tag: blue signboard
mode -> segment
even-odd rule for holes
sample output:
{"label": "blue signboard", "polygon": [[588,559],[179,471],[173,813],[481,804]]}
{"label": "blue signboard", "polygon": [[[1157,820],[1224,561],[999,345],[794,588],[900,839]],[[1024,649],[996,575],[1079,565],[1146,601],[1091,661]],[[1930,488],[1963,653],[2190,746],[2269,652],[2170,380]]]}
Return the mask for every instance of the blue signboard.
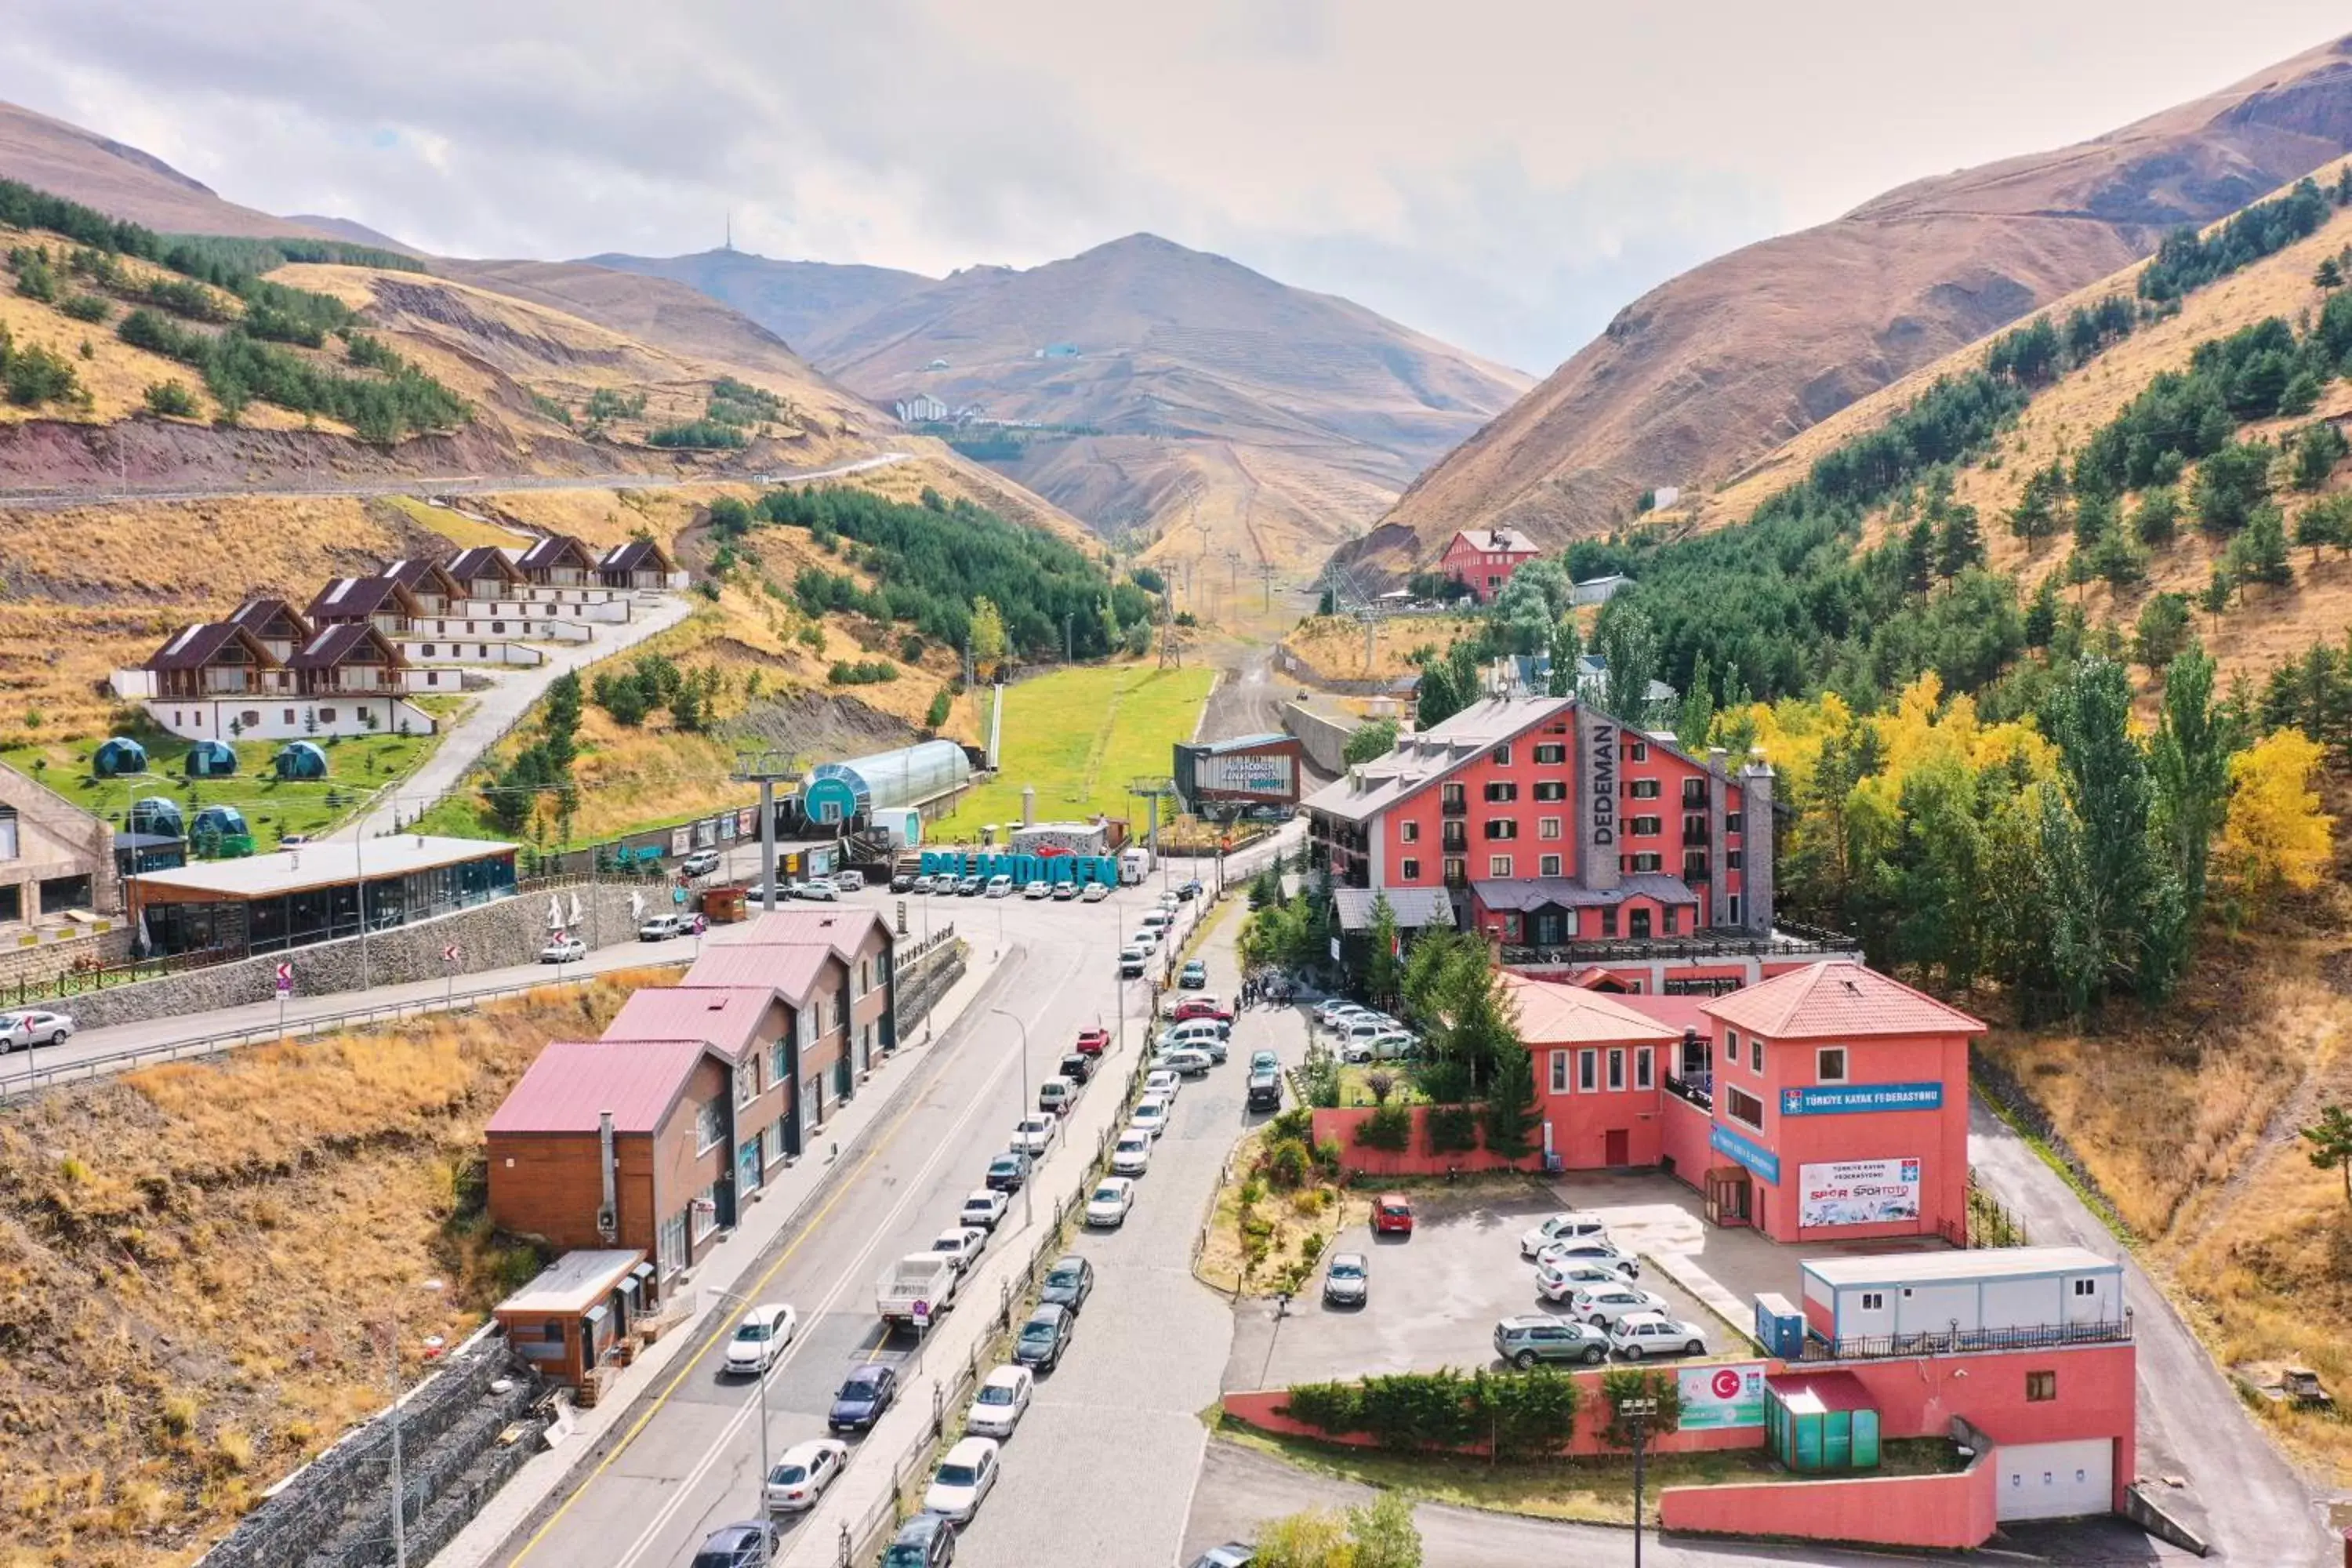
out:
{"label": "blue signboard", "polygon": [[1711,1124],[1710,1148],[1733,1159],[1769,1184],[1778,1185],[1780,1179],[1780,1163],[1778,1156],[1754,1142],[1719,1124]]}
{"label": "blue signboard", "polygon": [[1786,1116],[1898,1110],[1935,1110],[1943,1106],[1943,1086],[1940,1081],[1909,1083],[1829,1085],[1783,1089],[1780,1097],[1780,1111]]}

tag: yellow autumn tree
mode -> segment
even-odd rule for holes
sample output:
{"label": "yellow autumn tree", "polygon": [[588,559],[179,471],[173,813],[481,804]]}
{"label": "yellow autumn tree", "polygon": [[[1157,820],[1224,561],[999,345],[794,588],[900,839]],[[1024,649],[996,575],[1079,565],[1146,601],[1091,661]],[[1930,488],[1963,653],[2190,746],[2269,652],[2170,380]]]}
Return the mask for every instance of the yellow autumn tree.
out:
{"label": "yellow autumn tree", "polygon": [[2284,887],[2302,890],[2315,886],[2331,856],[2333,818],[2324,813],[2313,783],[2322,761],[2322,748],[2299,730],[2279,729],[2231,759],[2230,765],[2231,790],[2218,852],[2222,874],[2240,892],[2258,894]]}

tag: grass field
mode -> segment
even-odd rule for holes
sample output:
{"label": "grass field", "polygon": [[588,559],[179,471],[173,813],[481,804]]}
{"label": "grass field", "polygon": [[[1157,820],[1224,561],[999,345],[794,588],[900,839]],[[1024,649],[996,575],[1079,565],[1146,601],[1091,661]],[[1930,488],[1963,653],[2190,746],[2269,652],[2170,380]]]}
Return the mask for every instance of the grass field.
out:
{"label": "grass field", "polygon": [[983,823],[1018,823],[1024,785],[1034,785],[1039,819],[1081,818],[1098,814],[1123,818],[1140,807],[1125,795],[1130,780],[1142,776],[1167,777],[1172,765],[1172,745],[1192,737],[1213,680],[1213,671],[1200,667],[1164,670],[1153,664],[1071,668],[1020,683],[1006,691],[999,775],[970,795],[957,813],[932,831],[943,842],[973,836]]}
{"label": "grass field", "polygon": [[131,800],[161,795],[174,799],[189,819],[201,805],[226,805],[241,810],[260,850],[271,849],[285,833],[318,834],[346,819],[362,798],[414,771],[435,743],[434,737],[379,735],[318,741],[329,758],[329,777],[315,781],[278,781],[270,762],[284,742],[237,742],[238,770],[234,776],[191,779],[184,774],[183,760],[194,743],[175,738],[142,738],[149,755],[149,774],[131,779],[93,777],[87,761],[98,743],[90,740],[18,746],[0,752],[0,760],[119,827]]}

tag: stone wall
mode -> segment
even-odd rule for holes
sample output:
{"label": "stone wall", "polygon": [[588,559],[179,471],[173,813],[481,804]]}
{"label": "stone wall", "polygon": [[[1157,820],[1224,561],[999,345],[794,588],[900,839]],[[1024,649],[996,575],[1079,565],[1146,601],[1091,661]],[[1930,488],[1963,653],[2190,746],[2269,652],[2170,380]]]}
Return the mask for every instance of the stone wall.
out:
{"label": "stone wall", "polygon": [[102,965],[121,964],[129,960],[132,931],[117,918],[88,930],[47,929],[22,934],[0,949],[0,987],[12,987],[20,980],[37,984],[47,983],[69,971],[85,956]]}
{"label": "stone wall", "polygon": [[1286,731],[1299,740],[1307,757],[1321,773],[1337,775],[1345,773],[1344,748],[1358,723],[1341,721],[1297,702],[1284,703],[1281,713]]}

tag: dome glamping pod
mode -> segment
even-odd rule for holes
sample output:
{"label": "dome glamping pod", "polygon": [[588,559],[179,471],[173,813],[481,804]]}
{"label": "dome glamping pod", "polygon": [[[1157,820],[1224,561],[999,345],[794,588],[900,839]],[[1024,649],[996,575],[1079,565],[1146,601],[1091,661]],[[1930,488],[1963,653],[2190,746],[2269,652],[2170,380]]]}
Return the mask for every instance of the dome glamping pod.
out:
{"label": "dome glamping pod", "polygon": [[308,741],[296,741],[284,745],[275,755],[272,764],[279,780],[313,780],[325,778],[328,773],[328,759],[322,748]]}
{"label": "dome glamping pod", "polygon": [[187,776],[194,778],[232,777],[237,771],[238,760],[235,750],[227,743],[215,740],[204,740],[196,742],[184,756],[184,768]]}
{"label": "dome glamping pod", "polygon": [[923,806],[970,784],[971,765],[962,748],[952,742],[934,740],[895,751],[840,763],[821,763],[813,769],[800,794],[803,814],[812,823],[840,826],[873,813]]}
{"label": "dome glamping pod", "polygon": [[190,826],[188,838],[196,854],[208,858],[241,858],[254,855],[256,845],[242,813],[231,805],[207,805],[198,811]]}
{"label": "dome glamping pod", "polygon": [[127,737],[116,736],[105,741],[93,753],[91,766],[93,773],[101,778],[140,774],[148,771],[148,756],[145,749],[140,742]]}
{"label": "dome glamping pod", "polygon": [[184,817],[179,803],[164,795],[138,799],[131,807],[127,827],[131,833],[163,838],[178,839],[185,837]]}

